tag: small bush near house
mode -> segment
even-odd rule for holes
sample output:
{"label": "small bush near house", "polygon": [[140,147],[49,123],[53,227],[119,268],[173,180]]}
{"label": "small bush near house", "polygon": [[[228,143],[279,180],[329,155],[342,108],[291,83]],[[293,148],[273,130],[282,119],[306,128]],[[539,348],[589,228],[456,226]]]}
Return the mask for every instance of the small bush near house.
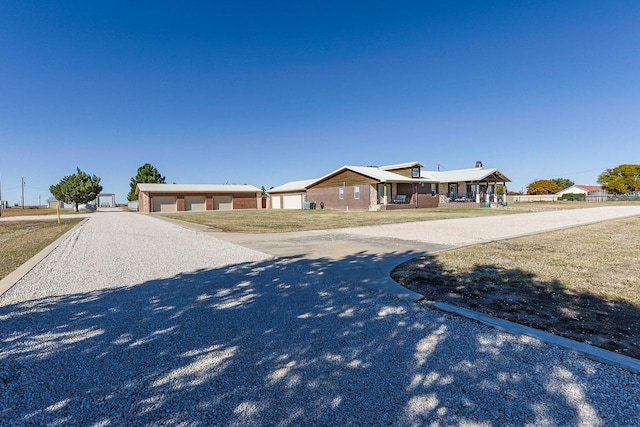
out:
{"label": "small bush near house", "polygon": [[581,193],[568,193],[562,195],[561,200],[570,201],[584,201],[585,199],[585,195]]}

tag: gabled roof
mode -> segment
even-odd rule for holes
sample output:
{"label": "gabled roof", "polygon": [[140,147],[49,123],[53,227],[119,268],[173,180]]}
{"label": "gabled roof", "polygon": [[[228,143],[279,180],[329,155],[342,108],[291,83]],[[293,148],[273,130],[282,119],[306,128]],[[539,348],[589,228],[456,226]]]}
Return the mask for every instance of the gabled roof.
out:
{"label": "gabled roof", "polygon": [[589,185],[574,185],[565,189],[555,194],[560,195],[569,194],[577,192],[580,193],[602,192],[605,191],[603,187],[599,186]]}
{"label": "gabled roof", "polygon": [[169,184],[147,183],[138,183],[136,189],[136,195],[141,191],[146,192],[194,193],[226,193],[249,192],[261,192],[261,190],[252,185],[219,184]]}
{"label": "gabled roof", "polygon": [[407,162],[409,163],[393,164],[395,165],[380,166],[379,169],[386,170],[393,170],[410,168],[415,167],[424,167],[424,165],[419,162]]}
{"label": "gabled roof", "polygon": [[605,187],[593,185],[575,185],[575,187],[579,188],[588,192],[592,192],[603,191]]}
{"label": "gabled roof", "polygon": [[348,170],[370,178],[380,182],[381,183],[411,183],[422,182],[429,183],[434,181],[427,178],[411,178],[387,171],[377,167],[363,166],[344,166],[316,180],[311,184],[308,187],[312,186],[336,175]]}
{"label": "gabled roof", "polygon": [[430,177],[442,183],[451,182],[481,181],[492,176],[498,181],[512,182],[511,180],[495,168],[470,168],[468,169],[463,169],[447,171],[422,171],[422,176]]}
{"label": "gabled roof", "polygon": [[306,190],[307,186],[311,184],[317,180],[315,179],[306,180],[294,181],[272,188],[267,191],[268,194],[275,193],[294,192],[298,191],[301,192]]}

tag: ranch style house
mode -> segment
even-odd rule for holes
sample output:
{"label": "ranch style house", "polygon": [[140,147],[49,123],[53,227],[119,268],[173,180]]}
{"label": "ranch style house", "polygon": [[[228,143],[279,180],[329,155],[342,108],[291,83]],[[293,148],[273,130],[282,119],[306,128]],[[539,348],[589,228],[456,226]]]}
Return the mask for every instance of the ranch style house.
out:
{"label": "ranch style house", "polygon": [[495,205],[502,202],[502,195],[498,195],[496,190],[498,185],[506,186],[510,179],[496,168],[484,168],[481,162],[477,162],[474,168],[446,171],[425,171],[419,161],[378,167],[370,166],[344,166],[320,178],[300,181],[293,181],[268,190],[271,209],[300,209],[314,207],[320,209],[347,210],[386,210],[454,206],[479,207],[488,204]]}

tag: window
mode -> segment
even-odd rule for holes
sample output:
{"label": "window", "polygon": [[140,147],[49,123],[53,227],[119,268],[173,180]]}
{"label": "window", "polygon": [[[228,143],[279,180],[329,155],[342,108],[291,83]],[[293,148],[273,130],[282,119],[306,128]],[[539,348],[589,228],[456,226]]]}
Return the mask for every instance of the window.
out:
{"label": "window", "polygon": [[339,199],[343,200],[344,198],[344,187],[339,187]]}
{"label": "window", "polygon": [[431,196],[436,196],[437,186],[437,184],[433,183],[431,185]]}
{"label": "window", "polygon": [[419,178],[420,176],[420,168],[418,167],[413,167],[412,170],[412,177],[415,178]]}
{"label": "window", "polygon": [[354,186],[354,199],[360,199],[360,187],[358,186]]}

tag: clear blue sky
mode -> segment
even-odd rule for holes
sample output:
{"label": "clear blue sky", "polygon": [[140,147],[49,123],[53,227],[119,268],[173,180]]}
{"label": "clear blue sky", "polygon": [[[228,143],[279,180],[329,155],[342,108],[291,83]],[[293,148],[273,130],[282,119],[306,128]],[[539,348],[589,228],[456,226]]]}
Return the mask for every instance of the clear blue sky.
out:
{"label": "clear blue sky", "polygon": [[0,2],[0,175],[3,197],[12,204],[20,202],[20,177],[26,177],[26,204],[34,204],[49,197],[48,187],[78,168],[101,177],[104,191],[116,193],[117,202],[125,202],[131,176],[147,161],[157,167],[170,183],[246,183],[269,188],[289,181],[319,177],[343,165],[380,165],[420,160],[430,170],[473,167],[477,159],[512,178],[511,189],[519,190],[535,179],[566,177],[580,184],[595,184],[599,173],[622,163],[640,163],[640,3],[636,1],[391,1],[387,2],[213,1],[73,1],[51,2],[21,0]]}

